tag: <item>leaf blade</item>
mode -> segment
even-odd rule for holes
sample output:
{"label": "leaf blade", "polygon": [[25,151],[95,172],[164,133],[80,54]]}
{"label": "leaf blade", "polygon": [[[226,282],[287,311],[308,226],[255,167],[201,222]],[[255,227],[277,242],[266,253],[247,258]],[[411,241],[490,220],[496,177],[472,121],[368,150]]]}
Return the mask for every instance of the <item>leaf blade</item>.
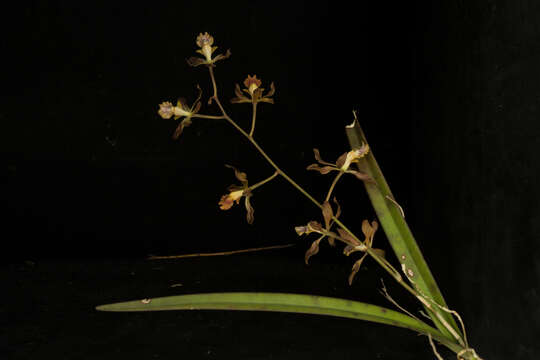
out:
{"label": "leaf blade", "polygon": [[429,334],[435,339],[453,350],[459,350],[457,345],[453,343],[452,339],[444,335],[438,330],[422,322],[407,315],[380,306],[349,300],[319,296],[298,294],[274,293],[240,293],[215,293],[182,295],[130,301],[97,306],[96,310],[113,312],[191,310],[239,310],[299,313],[331,316],[370,321],[409,329],[424,334]]}
{"label": "leaf blade", "polygon": [[[406,267],[410,277],[412,273],[413,280],[422,292],[442,306],[447,307],[445,300],[435,280],[407,223],[403,217],[401,208],[387,198],[394,199],[389,186],[376,160],[370,146],[370,152],[364,157],[358,160],[357,165],[360,171],[364,172],[374,179],[374,182],[363,182],[366,190],[387,237],[400,263]],[[346,133],[352,150],[368,143],[357,119],[350,125],[346,126]],[[441,312],[442,316],[461,337],[461,332],[454,319],[448,312]],[[449,332],[430,310],[426,308],[437,328],[446,335],[451,336]]]}

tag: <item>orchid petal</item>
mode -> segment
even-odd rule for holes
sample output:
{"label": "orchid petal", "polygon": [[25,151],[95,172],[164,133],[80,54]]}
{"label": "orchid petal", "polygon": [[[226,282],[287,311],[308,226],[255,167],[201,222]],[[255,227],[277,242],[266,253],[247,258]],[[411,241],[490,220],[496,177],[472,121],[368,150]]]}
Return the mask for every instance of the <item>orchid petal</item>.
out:
{"label": "orchid petal", "polygon": [[352,268],[352,271],[348,279],[349,285],[352,285],[352,282],[355,276],[358,272],[362,263],[365,258],[367,254],[364,254],[359,260],[355,262]]}
{"label": "orchid petal", "polygon": [[225,166],[234,170],[235,174],[235,176],[243,185],[247,186],[247,174],[243,172],[240,171],[233,166],[229,165],[226,164]]}
{"label": "orchid petal", "polygon": [[186,60],[189,66],[196,67],[200,65],[207,64],[207,62],[205,59],[197,57],[191,57]]}
{"label": "orchid petal", "polygon": [[254,221],[254,209],[251,204],[250,201],[251,195],[246,195],[245,198],[245,206],[247,211],[247,215],[246,216],[248,224],[252,224]]}
{"label": "orchid petal", "polygon": [[347,154],[349,153],[344,153],[337,159],[336,163],[336,167],[340,168],[344,165],[347,158]]}
{"label": "orchid petal", "polygon": [[328,174],[330,172],[334,170],[339,170],[333,166],[327,166],[321,167],[317,164],[311,164],[305,169],[310,170],[314,170],[319,172],[324,175],[324,174]]}
{"label": "orchid petal", "polygon": [[324,165],[335,166],[334,164],[324,161],[321,158],[320,153],[318,149],[314,148],[313,150],[314,154],[314,156],[317,162]]}
{"label": "orchid petal", "polygon": [[358,179],[363,181],[374,182],[374,179],[366,173],[355,170],[347,170],[346,173],[348,173],[352,174]]}
{"label": "orchid petal", "polygon": [[316,255],[319,251],[319,245],[320,241],[325,237],[323,236],[322,236],[315,240],[305,254],[305,264],[307,265],[311,256]]}
{"label": "orchid petal", "polygon": [[273,81],[270,85],[270,89],[266,95],[264,96],[267,97],[268,97],[268,98],[273,96],[275,92],[275,87]]}
{"label": "orchid petal", "polygon": [[173,135],[173,139],[176,140],[179,138],[182,133],[184,128],[189,126],[193,123],[192,122],[190,118],[185,118],[178,126],[175,131]]}
{"label": "orchid petal", "polygon": [[347,232],[345,230],[338,228],[337,230],[340,236],[347,244],[353,246],[357,246],[361,244],[353,237]]}
{"label": "orchid petal", "polygon": [[333,215],[333,211],[331,206],[329,202],[327,201],[325,201],[322,205],[322,213],[324,218],[326,229],[329,230],[330,228],[331,222]]}

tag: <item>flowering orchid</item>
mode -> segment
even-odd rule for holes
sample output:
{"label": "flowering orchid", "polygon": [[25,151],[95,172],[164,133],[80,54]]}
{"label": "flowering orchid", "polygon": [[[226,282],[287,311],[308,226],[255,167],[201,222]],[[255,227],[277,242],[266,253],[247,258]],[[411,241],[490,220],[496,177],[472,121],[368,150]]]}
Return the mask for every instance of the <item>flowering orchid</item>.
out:
{"label": "flowering orchid", "polygon": [[361,265],[368,254],[368,249],[370,249],[379,256],[384,258],[385,254],[384,250],[372,248],[375,233],[378,228],[378,224],[375,220],[370,223],[367,219],[362,222],[362,231],[365,237],[364,242],[359,242],[348,233],[342,229],[336,229],[342,238],[346,239],[349,244],[344,248],[343,253],[347,256],[356,251],[361,251],[365,253],[361,258],[354,263],[351,273],[348,280],[350,286],[355,276],[359,270]]}
{"label": "flowering orchid", "polygon": [[[220,299],[216,306],[221,309],[225,303],[231,308],[260,310],[263,303],[265,310],[304,312],[308,312],[357,318],[386,323],[412,329],[428,336],[433,350],[439,359],[433,340],[437,340],[456,353],[459,360],[481,360],[474,350],[468,346],[464,325],[458,313],[448,308],[426,263],[404,219],[403,209],[395,200],[369,147],[354,110],[354,122],[345,127],[351,150],[341,155],[334,164],[321,159],[319,151],[314,149],[316,163],[309,165],[307,169],[326,174],[337,171],[323,202],[319,201],[284,172],[261,147],[254,138],[258,102],[274,103],[273,96],[275,92],[274,84],[270,83],[270,89],[265,95],[262,81],[255,75],[248,75],[243,82],[244,88],[236,83],[235,90],[236,97],[231,99],[231,103],[249,103],[253,106],[251,128],[248,132],[228,115],[218,97],[218,88],[214,72],[215,63],[230,56],[229,50],[223,55],[213,55],[216,50],[213,37],[207,33],[201,33],[196,37],[197,51],[203,57],[191,57],[186,61],[192,66],[207,65],[213,92],[207,104],[217,103],[221,114],[217,115],[199,114],[201,94],[190,108],[183,100],[179,100],[176,106],[169,102],[159,104],[158,114],[163,118],[183,119],[175,131],[174,138],[178,138],[184,127],[189,126],[192,118],[221,119],[229,123],[244,136],[275,170],[271,176],[250,186],[246,174],[229,165],[241,185],[235,184],[228,187],[228,192],[219,199],[220,210],[229,210],[244,197],[248,223],[253,223],[254,210],[250,202],[253,190],[279,176],[287,181],[321,210],[325,222],[310,221],[307,225],[294,228],[299,235],[317,233],[318,237],[305,253],[306,265],[312,255],[318,254],[320,242],[325,238],[333,247],[337,240],[345,244],[343,254],[347,256],[355,252],[363,252],[362,256],[354,264],[348,279],[350,285],[368,254],[403,287],[418,299],[437,328],[423,322],[393,301],[383,287],[384,294],[409,316],[361,303],[353,304],[349,301],[340,303],[338,299],[328,299],[320,303],[317,298],[286,294],[238,294],[231,300],[221,301],[230,294],[210,294],[206,296],[170,298],[163,302],[151,301],[147,299],[139,301],[145,306],[141,310],[156,310],[171,309],[171,303],[182,307],[202,304],[206,309],[209,305],[208,298]],[[363,241],[353,233],[338,219],[342,210],[332,194],[343,174],[351,174],[363,181],[367,192],[393,249],[399,259],[404,278],[399,270],[384,258],[384,251],[372,248],[375,233],[380,225],[376,222],[362,221]],[[133,302],[99,308],[101,310],[133,310]],[[394,206],[399,208],[399,214],[395,211]],[[353,162],[358,167],[351,169]],[[331,198],[336,206],[330,204]]]}
{"label": "flowering orchid", "polygon": [[[314,170],[319,172],[322,174],[327,174],[332,171],[337,171],[352,174],[360,180],[367,181],[374,181],[369,175],[359,171],[350,169],[350,165],[366,155],[369,151],[369,147],[367,144],[363,144],[360,148],[352,150],[341,155],[334,164],[322,160],[318,149],[313,149],[315,158],[319,164],[308,165],[307,170]],[[320,164],[325,166],[319,166]]]}
{"label": "flowering orchid", "polygon": [[[314,232],[322,235],[316,240],[315,240],[305,254],[305,263],[308,264],[309,258],[319,252],[319,245],[322,240],[327,237],[328,241],[331,246],[335,246],[335,242],[334,238],[336,234],[331,232],[330,230],[334,222],[332,219],[334,217],[334,213],[332,207],[328,201],[325,201],[322,205],[322,212],[325,224],[324,229],[321,224],[316,221],[310,221],[307,225],[295,227],[295,230],[298,235],[309,234]],[[334,196],[333,200],[336,205],[335,219],[339,217],[341,213],[341,207]]]}
{"label": "flowering orchid", "polygon": [[228,187],[229,193],[221,197],[219,204],[221,210],[228,210],[235,204],[233,203],[239,204],[240,199],[243,197],[245,198],[245,205],[247,212],[247,223],[252,224],[254,220],[254,210],[250,202],[250,198],[252,195],[251,189],[248,185],[247,177],[246,173],[240,171],[234,167],[226,164],[226,167],[233,169],[235,173],[235,177],[243,184],[241,185],[231,185]]}
{"label": "flowering orchid", "polygon": [[226,51],[225,55],[220,54],[213,58],[212,55],[217,48],[217,46],[212,46],[214,42],[214,38],[206,32],[204,34],[200,33],[196,39],[196,44],[201,48],[195,51],[204,56],[204,58],[196,57],[190,57],[187,61],[189,65],[195,67],[201,65],[206,65],[210,67],[214,67],[216,62],[220,60],[225,59],[231,56],[230,50]]}
{"label": "flowering orchid", "polygon": [[164,102],[159,105],[158,113],[162,118],[167,119],[174,117],[174,120],[177,120],[183,117],[186,117],[180,123],[176,129],[173,135],[173,139],[178,139],[182,132],[184,128],[189,126],[192,124],[191,117],[195,114],[200,110],[201,104],[200,100],[202,95],[202,91],[199,86],[197,86],[199,93],[197,98],[191,107],[187,106],[185,99],[178,99],[176,107],[169,102]]}
{"label": "flowering orchid", "polygon": [[[270,89],[266,95],[262,95],[265,89],[260,87],[262,83],[260,79],[257,79],[256,75],[250,76],[249,74],[243,83],[245,87],[243,90],[237,83],[235,89],[235,93],[237,97],[231,99],[231,103],[251,103],[255,104],[259,102],[265,102],[273,104],[275,102],[271,97],[275,94],[275,89],[273,81],[270,85]],[[243,94],[243,92],[249,94],[249,97]]]}

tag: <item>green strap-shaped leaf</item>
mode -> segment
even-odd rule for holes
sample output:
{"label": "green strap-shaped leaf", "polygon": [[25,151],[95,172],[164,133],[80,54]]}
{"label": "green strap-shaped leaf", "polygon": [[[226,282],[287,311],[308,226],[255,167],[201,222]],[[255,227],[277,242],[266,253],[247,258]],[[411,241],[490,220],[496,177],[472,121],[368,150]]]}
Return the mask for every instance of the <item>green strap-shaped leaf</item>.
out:
{"label": "green strap-shaped leaf", "polygon": [[207,294],[194,294],[145,299],[98,306],[95,308],[100,311],[128,312],[133,311],[198,310],[208,309],[215,310],[235,310],[268,311],[312,314],[333,316],[370,321],[409,329],[432,337],[455,352],[460,351],[461,347],[455,343],[453,339],[443,334],[439,331],[423,322],[409,316],[383,307],[350,300],[309,295],[278,293],[209,293]]}
{"label": "green strap-shaped leaf", "polygon": [[[369,153],[357,163],[359,170],[371,176],[376,182],[364,182],[366,190],[387,237],[399,261],[404,267],[408,277],[416,284],[423,294],[429,297],[442,306],[447,307],[446,303],[432,274],[397,204],[393,202],[394,198],[370,147]],[[346,126],[346,133],[352,149],[360,148],[363,142],[369,145],[357,119],[351,125]],[[463,336],[454,319],[449,313],[441,311],[441,314],[460,336]],[[449,332],[429,309],[426,309],[429,313],[437,328],[447,336],[452,336]]]}

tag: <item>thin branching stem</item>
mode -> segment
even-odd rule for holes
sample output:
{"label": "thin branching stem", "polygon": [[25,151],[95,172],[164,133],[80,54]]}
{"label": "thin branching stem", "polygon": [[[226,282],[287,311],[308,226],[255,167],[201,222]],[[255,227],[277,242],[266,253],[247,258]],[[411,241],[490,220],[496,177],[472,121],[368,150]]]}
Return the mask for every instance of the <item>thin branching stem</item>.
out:
{"label": "thin branching stem", "polygon": [[251,129],[249,135],[251,137],[253,137],[253,132],[254,134],[256,120],[257,108],[257,102],[253,102],[252,120]]}
{"label": "thin branching stem", "polygon": [[325,200],[325,201],[329,201],[329,200],[334,189],[337,183],[341,177],[344,173],[344,171],[339,171],[339,172],[334,179],[330,187],[326,197]]}
{"label": "thin branching stem", "polygon": [[223,119],[226,117],[222,116],[205,115],[201,114],[195,114],[191,115],[192,118],[196,118],[213,119]]}
{"label": "thin branching stem", "polygon": [[275,177],[279,175],[280,174],[276,171],[274,174],[267,178],[251,186],[249,186],[249,189],[252,190],[256,189],[257,187],[261,186],[275,178]]}
{"label": "thin branching stem", "polygon": [[[212,98],[219,106],[225,119],[252,143],[252,144],[276,171],[280,175],[293,185],[298,190],[318,207],[322,209],[322,204],[319,202],[292,179],[269,157],[255,140],[235,122],[232,118],[228,116],[219,99],[217,92],[217,86],[214,75],[213,68],[209,66],[209,70],[214,92]],[[418,295],[416,291],[403,281],[399,272],[383,258],[368,248],[366,252],[371,256],[404,287],[415,296]],[[361,242],[352,231],[347,228],[340,220],[333,216],[332,220],[348,233],[356,240],[360,243]]]}
{"label": "thin branching stem", "polygon": [[[212,97],[217,104],[226,120],[243,135],[248,139],[257,150],[278,173],[313,203],[318,207],[322,209],[322,204],[320,203],[291,178],[273,161],[253,138],[252,136],[245,131],[227,114],[218,97],[217,90],[217,86],[214,75],[213,68],[208,66],[214,92]],[[429,304],[428,308],[438,315],[439,320],[443,320],[438,311],[420,296],[419,293],[405,282],[400,274],[387,260],[380,256],[374,251],[367,246],[366,252],[378,263],[404,288],[424,304]],[[335,216],[331,216],[333,221],[356,240],[361,243],[360,239],[339,220]],[[464,346],[463,339],[453,331],[453,328],[445,321],[441,321],[453,334],[460,345]]]}
{"label": "thin branching stem", "polygon": [[311,201],[317,206],[322,209],[322,205],[291,178],[278,167],[273,161],[264,151],[253,138],[236,123],[232,118],[228,116],[219,99],[217,93],[217,87],[212,67],[209,67],[210,76],[212,81],[214,93],[213,98],[218,105],[223,114],[224,118],[243,135],[246,137],[259,152],[279,174],[294,186],[298,190]]}

